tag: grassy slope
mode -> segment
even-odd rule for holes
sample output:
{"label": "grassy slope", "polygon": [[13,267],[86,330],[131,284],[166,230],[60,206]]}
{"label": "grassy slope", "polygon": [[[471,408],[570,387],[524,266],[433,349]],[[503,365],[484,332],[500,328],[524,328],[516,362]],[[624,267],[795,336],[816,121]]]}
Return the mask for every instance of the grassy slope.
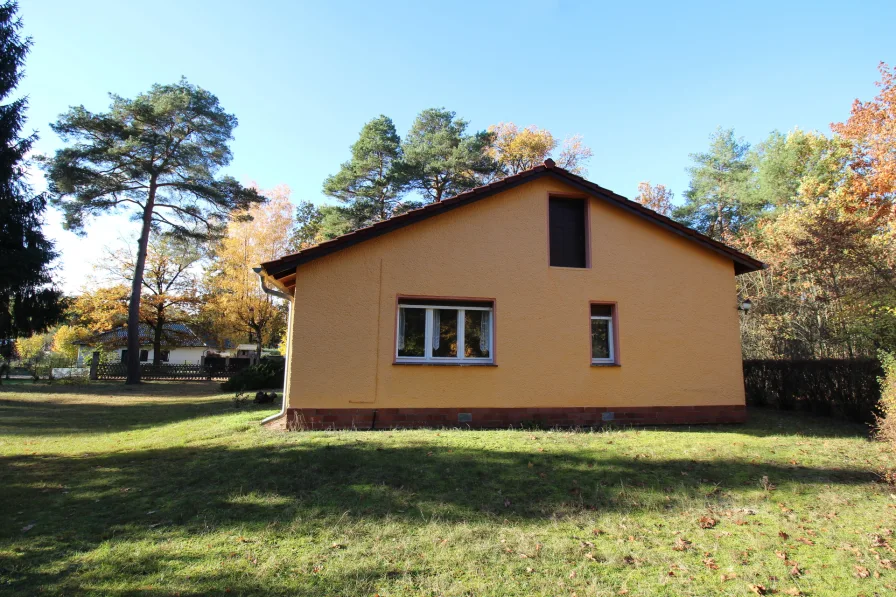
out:
{"label": "grassy slope", "polygon": [[[235,410],[229,396],[216,394],[213,385],[155,383],[134,391],[112,384],[85,389],[22,385],[0,387],[0,594],[191,595],[223,594],[292,595],[753,595],[750,585],[813,595],[888,594],[896,585],[896,553],[884,544],[896,545],[896,490],[876,482],[875,471],[893,455],[864,438],[864,430],[835,422],[768,412],[753,412],[747,426],[619,430],[588,433],[512,431],[418,431],[279,433],[260,428],[256,422],[270,410]],[[700,528],[700,517],[718,520],[713,528]],[[764,475],[775,489],[760,486]]]}

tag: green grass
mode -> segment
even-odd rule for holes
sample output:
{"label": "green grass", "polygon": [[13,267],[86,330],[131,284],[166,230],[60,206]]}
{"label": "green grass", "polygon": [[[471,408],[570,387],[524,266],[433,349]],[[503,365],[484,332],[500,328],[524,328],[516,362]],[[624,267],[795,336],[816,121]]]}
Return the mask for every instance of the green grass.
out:
{"label": "green grass", "polygon": [[401,431],[284,433],[261,428],[257,422],[274,409],[239,409],[212,384],[148,384],[133,390],[117,383],[85,387],[35,385],[29,382],[0,386],[0,595],[425,595],[430,596],[577,595],[756,595],[750,585],[763,585],[768,593],[842,596],[891,594],[896,586],[896,534],[896,489],[879,481],[876,471],[893,463],[893,453],[868,439],[864,427],[785,413],[752,411],[748,425],[595,431]]}

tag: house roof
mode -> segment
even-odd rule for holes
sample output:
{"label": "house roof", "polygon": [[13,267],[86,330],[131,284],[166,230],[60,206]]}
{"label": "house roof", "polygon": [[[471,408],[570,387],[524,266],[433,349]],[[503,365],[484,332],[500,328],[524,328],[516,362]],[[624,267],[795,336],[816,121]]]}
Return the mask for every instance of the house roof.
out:
{"label": "house roof", "polygon": [[290,291],[294,288],[297,268],[303,264],[346,248],[465,205],[481,200],[512,188],[546,176],[555,178],[590,195],[604,200],[611,204],[703,246],[732,260],[737,275],[763,269],[766,265],[752,257],[669,218],[555,165],[554,160],[548,159],[543,164],[439,202],[433,203],[321,243],[315,246],[260,264],[264,271],[280,285]]}
{"label": "house roof", "polygon": [[[205,347],[209,345],[187,325],[182,323],[165,323],[163,327],[162,341],[164,346],[185,347]],[[127,326],[121,326],[75,343],[76,344],[92,346],[98,344],[116,347],[127,345]],[[139,326],[140,346],[152,345],[154,340],[154,331],[149,325],[142,323]]]}

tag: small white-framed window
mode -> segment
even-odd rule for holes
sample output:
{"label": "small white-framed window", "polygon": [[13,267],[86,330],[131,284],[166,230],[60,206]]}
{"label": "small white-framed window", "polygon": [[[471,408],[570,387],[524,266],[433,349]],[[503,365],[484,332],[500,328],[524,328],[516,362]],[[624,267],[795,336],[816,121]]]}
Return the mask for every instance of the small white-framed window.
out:
{"label": "small white-framed window", "polygon": [[494,362],[494,304],[488,301],[423,300],[410,298],[401,300],[398,306],[395,357],[396,363],[469,364],[489,364]]}
{"label": "small white-framed window", "polygon": [[591,304],[591,354],[592,364],[616,364],[616,355],[613,304]]}

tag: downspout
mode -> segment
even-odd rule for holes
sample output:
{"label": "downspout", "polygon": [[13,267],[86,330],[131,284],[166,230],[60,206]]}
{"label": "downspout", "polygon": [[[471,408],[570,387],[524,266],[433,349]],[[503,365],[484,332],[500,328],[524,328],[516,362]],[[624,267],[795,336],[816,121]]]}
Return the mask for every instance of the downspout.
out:
{"label": "downspout", "polygon": [[[260,266],[252,269],[259,277],[260,286],[263,292],[269,295],[286,300],[289,306],[288,317],[286,352],[284,356],[284,376],[287,375],[289,358],[291,350],[291,339],[293,308],[293,304],[294,298],[288,294],[275,289],[271,288],[266,285],[263,270]],[[264,419],[260,422],[263,425],[280,418],[286,415],[288,400],[288,396],[286,390],[286,381],[284,378],[284,387],[282,393],[282,403],[280,412]]]}

